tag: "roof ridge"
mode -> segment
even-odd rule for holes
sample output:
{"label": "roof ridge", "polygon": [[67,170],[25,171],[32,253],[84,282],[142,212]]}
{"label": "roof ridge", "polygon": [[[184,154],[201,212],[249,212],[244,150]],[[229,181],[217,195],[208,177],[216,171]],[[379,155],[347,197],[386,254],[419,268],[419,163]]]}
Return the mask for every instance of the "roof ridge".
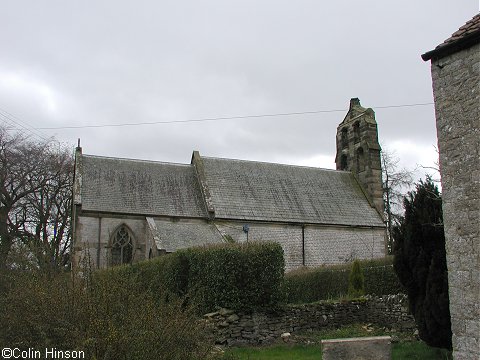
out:
{"label": "roof ridge", "polygon": [[347,171],[332,169],[325,168],[313,166],[303,165],[291,164],[279,163],[264,161],[254,160],[236,159],[221,157],[202,156],[203,159],[218,160],[222,160],[234,162],[253,163],[272,165],[278,166],[302,168],[310,169],[321,170],[336,172],[345,172],[349,173],[349,171]]}
{"label": "roof ridge", "polygon": [[117,157],[109,156],[104,156],[88,154],[82,154],[82,157],[94,158],[103,159],[113,160],[128,161],[139,163],[150,163],[157,164],[170,165],[174,165],[186,167],[191,167],[191,164],[183,163],[166,162],[164,161],[151,160],[132,158]]}

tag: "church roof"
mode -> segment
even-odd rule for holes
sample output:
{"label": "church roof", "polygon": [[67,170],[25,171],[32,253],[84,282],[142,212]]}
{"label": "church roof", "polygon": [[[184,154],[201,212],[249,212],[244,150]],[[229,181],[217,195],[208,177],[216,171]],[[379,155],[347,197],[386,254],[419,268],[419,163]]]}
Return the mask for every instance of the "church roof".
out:
{"label": "church roof", "polygon": [[376,226],[383,226],[383,222],[377,211],[370,205],[353,175],[349,172],[307,167],[237,160],[203,157],[206,179],[215,209],[215,218],[284,222],[291,222],[321,224]]}
{"label": "church roof", "polygon": [[162,249],[168,252],[173,252],[177,250],[192,247],[201,244],[205,245],[208,244],[221,243],[224,241],[222,235],[214,225],[206,222],[164,221],[156,219],[155,221],[157,230],[156,233],[156,245],[158,249]]}
{"label": "church roof", "polygon": [[195,169],[190,165],[175,164],[158,162],[104,157],[88,155],[81,155],[82,177],[81,201],[83,210],[132,214],[173,216],[186,217],[206,217],[206,211],[196,176]]}
{"label": "church roof", "polygon": [[[370,204],[352,173],[348,172],[307,167],[250,161],[202,157],[203,172],[200,177],[194,164],[178,164],[85,155],[81,155],[81,200],[82,210],[87,211],[154,216],[167,216],[179,218],[200,218],[207,219],[212,215],[218,219],[291,223],[363,226],[383,226],[382,218]],[[211,204],[212,213],[208,214],[205,203]],[[208,199],[203,196],[208,191]]]}

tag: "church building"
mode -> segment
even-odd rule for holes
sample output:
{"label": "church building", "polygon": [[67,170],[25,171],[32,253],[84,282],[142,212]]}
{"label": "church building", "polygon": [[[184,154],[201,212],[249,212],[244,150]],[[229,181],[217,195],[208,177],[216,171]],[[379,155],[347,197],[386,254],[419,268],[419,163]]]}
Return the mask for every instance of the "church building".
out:
{"label": "church building", "polygon": [[184,164],[106,157],[84,154],[79,146],[76,151],[73,197],[73,261],[75,266],[87,260],[95,269],[147,259],[188,247],[225,242],[276,241],[283,247],[287,271],[304,266],[315,266],[344,263],[356,259],[385,257],[386,247],[380,153],[374,110],[361,107],[359,99],[351,99],[349,110],[337,129],[336,170],[202,156],[198,151],[193,151],[190,163]]}

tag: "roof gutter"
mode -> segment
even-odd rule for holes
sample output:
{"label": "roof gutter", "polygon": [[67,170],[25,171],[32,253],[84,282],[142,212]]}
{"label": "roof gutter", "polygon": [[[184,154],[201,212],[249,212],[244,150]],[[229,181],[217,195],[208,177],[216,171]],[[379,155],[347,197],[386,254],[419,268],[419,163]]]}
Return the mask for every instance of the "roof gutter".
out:
{"label": "roof gutter", "polygon": [[466,35],[460,39],[450,43],[442,44],[433,50],[432,50],[421,55],[422,59],[425,61],[429,60],[434,61],[442,58],[457,52],[468,48],[480,43],[480,31],[477,31],[470,34]]}

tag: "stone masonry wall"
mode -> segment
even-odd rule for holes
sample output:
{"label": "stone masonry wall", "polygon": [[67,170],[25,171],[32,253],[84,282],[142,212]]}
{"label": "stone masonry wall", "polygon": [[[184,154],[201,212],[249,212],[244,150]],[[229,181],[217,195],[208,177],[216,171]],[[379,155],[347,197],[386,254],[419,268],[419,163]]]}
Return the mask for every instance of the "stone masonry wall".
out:
{"label": "stone masonry wall", "polygon": [[[284,251],[285,263],[286,271],[292,270],[302,266],[302,230],[301,226],[274,224],[249,223],[248,241],[274,241],[280,244]],[[229,221],[216,221],[215,224],[222,234],[229,235],[237,242],[243,242],[247,241],[247,235],[243,230],[244,223]]]}
{"label": "stone masonry wall", "polygon": [[359,228],[325,227],[309,226],[305,228],[305,266],[314,267],[324,265],[343,264],[358,259],[371,259],[384,257],[386,253],[385,246],[385,230],[376,228],[371,229]]}
{"label": "stone masonry wall", "polygon": [[134,236],[134,242],[133,261],[140,261],[145,259],[145,241],[147,234],[147,225],[145,219],[138,219],[126,218],[128,219],[109,217],[98,217],[80,216],[78,220],[76,231],[75,254],[76,258],[75,263],[80,264],[88,258],[91,264],[95,268],[104,268],[109,265],[110,257],[110,249],[109,245],[111,236],[116,229],[123,224],[128,225]]}
{"label": "stone masonry wall", "polygon": [[480,149],[480,45],[477,45],[432,62],[431,68],[434,92],[443,198],[443,210],[446,240],[447,263],[449,275],[449,291],[453,338],[454,358],[459,360],[480,358]]}
{"label": "stone masonry wall", "polygon": [[[381,228],[357,228],[334,226],[328,226],[308,225],[304,227],[302,234],[302,225],[287,225],[263,223],[249,223],[248,241],[274,241],[280,243],[284,251],[286,271],[298,268],[304,265],[312,267],[324,265],[342,264],[357,259],[368,259],[385,257],[385,230]],[[241,242],[247,241],[247,236],[243,229],[244,223],[229,221],[216,221],[215,224],[222,234],[231,236],[234,241]]]}
{"label": "stone masonry wall", "polygon": [[354,323],[367,323],[386,328],[413,333],[416,329],[413,317],[408,314],[408,301],[406,295],[400,294],[381,297],[368,297],[363,301],[357,301],[330,303],[322,303],[303,305],[292,305],[280,309],[249,314],[223,309],[213,313],[206,314],[204,317],[210,326],[212,334],[217,344],[233,346],[238,345],[250,345],[270,343],[280,339],[282,334],[287,333],[294,334],[301,331],[310,331],[335,328]]}

